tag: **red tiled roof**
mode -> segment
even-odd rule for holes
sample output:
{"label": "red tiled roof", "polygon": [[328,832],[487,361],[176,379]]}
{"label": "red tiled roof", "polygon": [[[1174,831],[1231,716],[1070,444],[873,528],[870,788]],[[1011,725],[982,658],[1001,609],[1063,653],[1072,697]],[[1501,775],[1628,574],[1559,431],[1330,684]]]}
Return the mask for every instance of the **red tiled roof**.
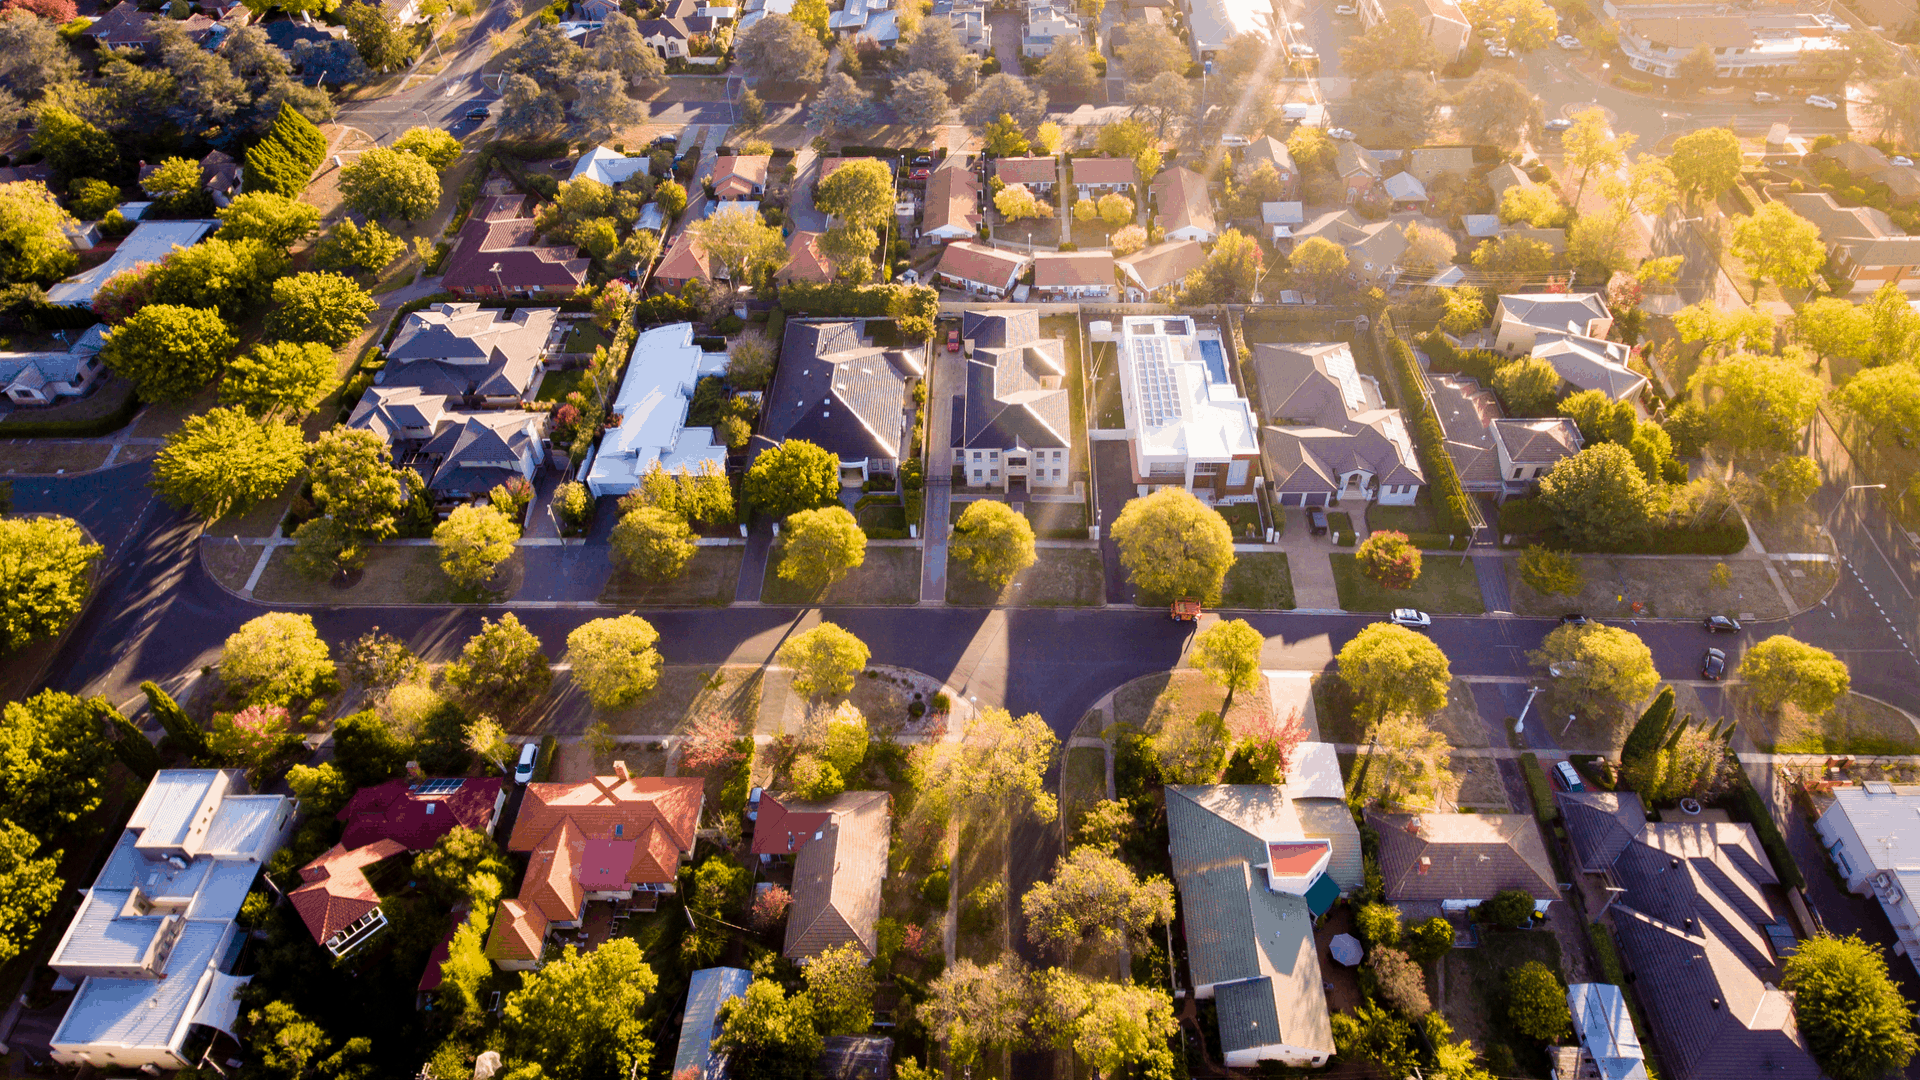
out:
{"label": "red tiled roof", "polygon": [[587,839],[640,839],[647,825],[662,824],[678,851],[691,853],[703,801],[703,781],[696,777],[634,777],[623,780],[611,775],[576,783],[530,783],[506,849],[516,852],[532,851],[563,819],[571,819]]}
{"label": "red tiled roof", "polygon": [[341,843],[351,849],[388,838],[401,842],[407,850],[427,850],[457,825],[485,833],[491,823],[503,780],[497,778],[463,778],[458,789],[440,794],[420,794],[414,790],[420,783],[404,777],[357,791],[337,817],[346,824]]}
{"label": "red tiled roof", "polygon": [[1330,844],[1323,840],[1293,842],[1277,842],[1268,844],[1271,872],[1283,876],[1298,876],[1310,873],[1331,850]]}
{"label": "red tiled roof", "polygon": [[501,902],[486,948],[487,958],[494,960],[535,960],[541,956],[549,920],[518,899],[511,899]]}
{"label": "red tiled roof", "polygon": [[753,194],[755,190],[764,188],[766,182],[770,160],[770,155],[752,155],[748,156],[723,156],[715,160],[712,181],[716,198],[722,199]]}
{"label": "red tiled roof", "polygon": [[443,982],[443,966],[449,955],[451,943],[461,927],[466,921],[471,907],[463,902],[454,907],[451,914],[449,929],[431,954],[416,989],[421,993],[436,991]]}
{"label": "red tiled roof", "polygon": [[790,855],[796,853],[819,832],[825,828],[832,815],[826,811],[800,811],[790,810],[771,795],[763,795],[755,824],[751,854]]}
{"label": "red tiled roof", "polygon": [[699,280],[710,283],[713,279],[711,261],[704,250],[697,243],[691,231],[683,230],[671,240],[663,257],[654,272],[654,278],[675,281]]}
{"label": "red tiled roof", "polygon": [[548,921],[576,921],[583,907],[585,891],[578,872],[585,854],[586,838],[572,820],[562,819],[533,851],[520,892],[519,898],[541,913]]}
{"label": "red tiled roof", "polygon": [[[523,195],[492,196],[476,203],[449,264],[443,283],[450,290],[506,289],[568,291],[585,283],[590,263],[573,246],[536,246],[534,218],[521,216]],[[497,276],[492,268],[500,266]]]}
{"label": "red tiled roof", "polygon": [[798,280],[824,283],[832,281],[832,270],[829,260],[817,249],[821,232],[796,231],[788,242],[789,262],[776,273],[776,280],[782,283]]}
{"label": "red tiled roof", "polygon": [[1137,178],[1134,162],[1127,158],[1073,158],[1072,163],[1073,182],[1077,185],[1135,183]]}
{"label": "red tiled roof", "polygon": [[1043,157],[1002,158],[995,160],[995,175],[1003,184],[1052,183],[1057,180],[1057,164],[1053,156]]}
{"label": "red tiled roof", "polygon": [[299,870],[304,884],[289,894],[289,900],[302,917],[316,941],[323,943],[380,905],[380,898],[364,875],[365,868],[406,851],[405,847],[393,840],[383,840],[351,850],[339,844]]}

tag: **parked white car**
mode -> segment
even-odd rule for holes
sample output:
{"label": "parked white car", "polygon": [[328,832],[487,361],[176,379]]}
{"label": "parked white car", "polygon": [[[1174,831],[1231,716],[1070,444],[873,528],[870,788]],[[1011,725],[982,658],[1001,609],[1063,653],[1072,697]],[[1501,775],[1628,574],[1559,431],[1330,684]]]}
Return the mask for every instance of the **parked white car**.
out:
{"label": "parked white car", "polygon": [[1770,92],[1760,91],[1755,91],[1752,95],[1752,102],[1756,104],[1762,104],[1777,103],[1781,101],[1779,96]]}
{"label": "parked white car", "polygon": [[1889,159],[1891,165],[1902,167],[1911,167],[1914,163],[1911,158],[1904,156],[1894,156]]}
{"label": "parked white car", "polygon": [[1570,35],[1562,35],[1556,39],[1556,44],[1563,49],[1568,50],[1576,50],[1581,48],[1581,43],[1577,37]]}
{"label": "parked white car", "polygon": [[1349,17],[1357,15],[1357,8],[1353,6],[1344,4],[1334,6],[1334,13],[1339,16],[1347,16]]}
{"label": "parked white car", "polygon": [[1563,132],[1568,130],[1574,125],[1571,120],[1564,118],[1554,118],[1547,121],[1544,125],[1544,130],[1551,132]]}
{"label": "parked white car", "polygon": [[1250,144],[1250,140],[1246,136],[1231,134],[1223,134],[1220,139],[1220,145],[1230,147],[1244,147]]}
{"label": "parked white car", "polygon": [[1432,619],[1428,614],[1416,609],[1404,608],[1391,610],[1389,617],[1391,622],[1400,626],[1414,628],[1427,628],[1431,626]]}
{"label": "parked white car", "polygon": [[1355,134],[1347,129],[1336,127],[1327,128],[1327,135],[1332,139],[1344,141],[1350,141],[1355,139]]}
{"label": "parked white car", "polygon": [[1317,53],[1313,47],[1302,44],[1294,44],[1289,46],[1290,55],[1297,59],[1317,59]]}
{"label": "parked white car", "polygon": [[1837,102],[1830,98],[1820,95],[1810,95],[1804,100],[1806,105],[1826,110],[1836,110],[1840,107]]}

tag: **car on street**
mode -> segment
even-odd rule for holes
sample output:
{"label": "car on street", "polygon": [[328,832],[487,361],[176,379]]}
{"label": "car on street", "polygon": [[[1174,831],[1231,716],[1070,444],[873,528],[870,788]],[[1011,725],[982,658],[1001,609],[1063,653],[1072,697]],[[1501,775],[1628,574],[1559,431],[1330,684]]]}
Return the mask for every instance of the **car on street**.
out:
{"label": "car on street", "polygon": [[961,337],[959,329],[949,329],[946,341],[946,350],[951,353],[959,352],[961,348]]}
{"label": "car on street", "polygon": [[1555,39],[1555,43],[1564,50],[1577,50],[1581,47],[1581,43],[1577,37],[1570,35],[1562,35]]}
{"label": "car on street", "polygon": [[1836,110],[1840,107],[1837,102],[1825,96],[1816,94],[1808,96],[1804,101],[1806,105],[1825,110]]}
{"label": "car on street", "polygon": [[679,136],[668,134],[656,137],[648,146],[652,149],[677,149]]}
{"label": "car on street", "polygon": [[1336,5],[1334,8],[1334,13],[1339,16],[1347,16],[1349,17],[1357,15],[1357,8],[1350,5]]}
{"label": "car on street", "polygon": [[1588,617],[1581,613],[1571,613],[1563,614],[1560,620],[1561,624],[1579,627],[1588,625],[1589,621]]}
{"label": "car on street", "polygon": [[1308,60],[1317,59],[1317,51],[1311,46],[1297,43],[1289,46],[1289,52],[1292,57],[1298,60]]}
{"label": "car on street", "polygon": [[1565,790],[1569,792],[1584,792],[1584,784],[1577,772],[1570,762],[1562,760],[1555,765],[1554,772],[1561,782]]}
{"label": "car on street", "polygon": [[1574,124],[1571,120],[1564,118],[1554,118],[1546,122],[1543,129],[1549,132],[1563,132],[1570,129]]}
{"label": "car on street", "polygon": [[1712,681],[1719,681],[1724,678],[1727,665],[1727,656],[1725,652],[1716,648],[1709,648],[1704,653],[1701,665],[1701,673],[1703,678]]}
{"label": "car on street", "polygon": [[1431,616],[1424,612],[1410,608],[1401,608],[1390,611],[1389,620],[1396,625],[1412,628],[1427,628],[1431,626]]}
{"label": "car on street", "polygon": [[1356,138],[1354,133],[1347,129],[1339,127],[1332,127],[1327,129],[1326,134],[1332,139],[1344,141],[1350,141]]}
{"label": "car on street", "polygon": [[1914,164],[1912,159],[1903,155],[1897,155],[1889,158],[1890,164],[1900,167],[1910,167]]}
{"label": "car on street", "polygon": [[1777,103],[1781,100],[1778,95],[1764,91],[1755,91],[1752,95],[1752,102],[1756,104],[1766,104]]}
{"label": "car on street", "polygon": [[1250,140],[1246,136],[1234,134],[1223,134],[1220,138],[1220,145],[1228,147],[1244,147],[1250,144]]}
{"label": "car on street", "polygon": [[476,107],[465,112],[465,119],[472,121],[482,121],[491,117],[490,109],[483,107]]}
{"label": "car on street", "polygon": [[1487,54],[1491,57],[1500,58],[1509,58],[1514,55],[1512,51],[1501,45],[1495,44],[1489,44],[1486,49]]}
{"label": "car on street", "polygon": [[1742,625],[1736,620],[1728,616],[1714,615],[1701,620],[1703,628],[1710,632],[1738,634],[1742,629]]}

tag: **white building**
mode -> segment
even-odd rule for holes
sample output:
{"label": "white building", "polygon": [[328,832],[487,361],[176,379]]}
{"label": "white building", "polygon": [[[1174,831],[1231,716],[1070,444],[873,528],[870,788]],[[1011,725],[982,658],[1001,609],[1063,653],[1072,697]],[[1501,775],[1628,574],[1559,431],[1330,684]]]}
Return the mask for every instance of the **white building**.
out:
{"label": "white building", "polygon": [[648,156],[629,156],[602,144],[580,157],[568,180],[592,179],[609,186],[613,186],[649,172],[650,160]]}
{"label": "white building", "polygon": [[1569,334],[1592,338],[1605,339],[1613,321],[1600,292],[1580,293],[1547,293],[1509,294],[1500,296],[1493,319],[1494,349],[1510,356],[1532,351],[1540,333]]}
{"label": "white building", "polygon": [[1920,970],[1920,907],[1916,907],[1915,892],[1920,889],[1920,786],[1873,782],[1834,789],[1835,801],[1816,822],[1816,830],[1850,891],[1878,899],[1896,934],[1895,953],[1904,955]]}
{"label": "white building", "polygon": [[238,952],[236,918],[262,867],[288,838],[298,803],[282,795],[248,795],[242,773],[224,770],[162,770],[150,782],[123,833],[49,961],[63,984],[80,986],[50,1043],[53,1060],[65,1065],[123,1070],[175,1070],[199,1064],[188,1048],[196,1025],[232,1034],[239,1007],[236,995],[249,980],[224,973]]}
{"label": "white building", "polygon": [[1849,53],[1832,16],[1823,13],[1734,11],[1725,5],[1677,4],[1673,5],[1633,5],[1618,14],[1619,46],[1633,69],[1663,78],[1678,77],[1681,61],[1702,44],[1711,49],[1717,78],[1755,78],[1821,74],[1841,69]]}
{"label": "white building", "polygon": [[1270,39],[1277,19],[1274,4],[1269,0],[1187,0],[1191,30],[1191,42],[1195,58],[1203,63],[1207,62],[1236,35],[1246,33]]}
{"label": "white building", "polygon": [[1254,411],[1231,379],[1227,358],[1229,346],[1214,325],[1200,326],[1189,316],[1135,316],[1122,319],[1118,328],[1106,320],[1090,324],[1092,340],[1116,343],[1122,400],[1135,483],[1143,496],[1153,487],[1178,483],[1208,502],[1251,502],[1254,489],[1254,464],[1260,455]]}
{"label": "white building", "polygon": [[[1590,1060],[1599,1080],[1648,1080],[1644,1051],[1638,1039],[1626,1001],[1619,987],[1611,984],[1583,983],[1568,986],[1567,998],[1575,1032],[1584,1058]],[[1581,1077],[1590,1075],[1585,1070],[1586,1061],[1582,1061]],[[1578,1080],[1573,1075],[1555,1080]]]}
{"label": "white building", "polygon": [[703,460],[724,467],[727,448],[716,443],[711,427],[686,428],[685,424],[693,393],[701,376],[724,374],[728,357],[723,353],[706,353],[693,343],[692,324],[679,322],[640,333],[614,404],[621,423],[606,432],[583,477],[594,497],[627,494],[656,461],[671,472],[697,470]]}
{"label": "white building", "polygon": [[47,302],[53,305],[89,307],[99,287],[118,273],[134,269],[139,263],[158,263],[176,247],[183,248],[195,245],[220,226],[220,220],[142,221],[125,237],[107,260],[50,287],[47,291]]}

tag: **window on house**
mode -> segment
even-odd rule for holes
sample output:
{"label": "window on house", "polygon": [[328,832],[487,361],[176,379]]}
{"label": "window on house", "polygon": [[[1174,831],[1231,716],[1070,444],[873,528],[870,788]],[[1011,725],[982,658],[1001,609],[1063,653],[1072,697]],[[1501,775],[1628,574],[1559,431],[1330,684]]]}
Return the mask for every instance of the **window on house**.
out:
{"label": "window on house", "polygon": [[981,470],[974,470],[972,474],[973,481],[977,484],[983,480],[983,474]]}
{"label": "window on house", "polygon": [[1524,470],[1521,468],[1515,468],[1513,479],[1517,480],[1523,478],[1524,474]]}
{"label": "window on house", "polygon": [[1057,468],[1052,470],[1052,474],[1053,478],[1057,479],[1061,477],[1061,470]]}
{"label": "window on house", "polygon": [[992,469],[990,472],[990,479],[998,480],[1000,473],[998,469]]}
{"label": "window on house", "polygon": [[977,462],[982,460],[982,452],[977,450],[972,452],[972,460]]}

